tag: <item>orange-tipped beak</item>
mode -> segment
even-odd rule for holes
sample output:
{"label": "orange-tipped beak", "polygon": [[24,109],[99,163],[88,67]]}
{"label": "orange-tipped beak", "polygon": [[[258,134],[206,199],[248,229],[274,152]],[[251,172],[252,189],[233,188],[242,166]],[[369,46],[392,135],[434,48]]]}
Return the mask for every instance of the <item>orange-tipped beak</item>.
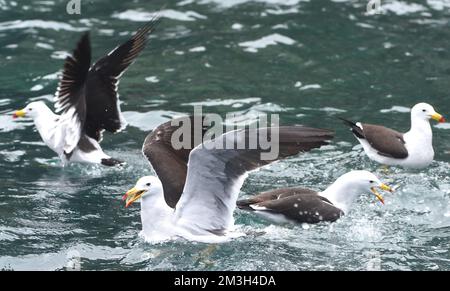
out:
{"label": "orange-tipped beak", "polygon": [[13,119],[15,119],[21,117],[25,117],[26,113],[25,110],[20,110],[16,111],[13,115]]}
{"label": "orange-tipped beak", "polygon": [[123,201],[125,201],[125,207],[127,208],[133,203],[142,197],[142,195],[146,192],[143,190],[139,190],[134,187],[128,191],[126,193],[122,198]]}
{"label": "orange-tipped beak", "polygon": [[438,113],[436,113],[432,115],[431,118],[439,122],[439,123],[443,123],[446,122],[445,118],[440,114]]}
{"label": "orange-tipped beak", "polygon": [[[372,187],[371,190],[380,202],[384,205],[385,203],[383,196],[379,193],[375,187]],[[387,191],[392,193],[393,191],[393,189],[387,185],[385,184],[380,184],[378,187],[382,190]]]}

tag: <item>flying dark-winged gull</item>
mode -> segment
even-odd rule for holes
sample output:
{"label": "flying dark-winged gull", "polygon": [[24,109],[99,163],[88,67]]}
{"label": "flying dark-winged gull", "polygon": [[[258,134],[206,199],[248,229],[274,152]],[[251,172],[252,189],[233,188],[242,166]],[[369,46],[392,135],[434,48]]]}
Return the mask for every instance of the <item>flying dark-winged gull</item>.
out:
{"label": "flying dark-winged gull", "polygon": [[437,113],[433,107],[426,103],[418,103],[411,110],[411,127],[408,132],[402,133],[380,125],[366,124],[358,122],[357,123],[341,118],[346,124],[350,126],[351,130],[363,147],[365,152],[369,158],[379,163],[390,166],[398,165],[408,168],[423,168],[431,164],[434,158],[434,152],[432,144],[432,131],[429,120],[433,119],[439,122],[445,122],[444,118],[441,114]]}
{"label": "flying dark-winged gull", "polygon": [[118,86],[121,76],[134,61],[144,48],[148,40],[148,36],[154,30],[159,18],[155,18],[141,28],[126,42],[116,48],[91,66],[91,50],[89,34],[85,33],[81,38],[72,56],[66,58],[63,71],[56,94],[55,101],[56,112],[62,112],[62,115],[56,115],[41,101],[29,103],[23,110],[15,112],[14,117],[28,117],[32,118],[38,131],[46,145],[58,154],[63,163],[75,162],[96,163],[108,166],[119,165],[123,163],[111,157],[104,153],[100,146],[104,130],[114,133],[119,132],[127,126],[120,109],[118,90]]}
{"label": "flying dark-winged gull", "polygon": [[[144,153],[154,168],[157,176],[147,176],[138,180],[135,186],[125,194],[124,199],[127,207],[141,198],[141,212],[142,230],[141,234],[147,242],[159,242],[181,237],[188,240],[211,243],[226,241],[238,235],[233,232],[234,224],[233,214],[239,192],[249,171],[255,170],[274,161],[314,149],[326,144],[333,138],[333,132],[328,130],[297,126],[284,126],[277,128],[246,129],[231,131],[220,136],[215,139],[203,142],[190,151],[175,153],[170,143],[173,127],[166,124],[158,127],[146,138],[143,148]],[[255,149],[236,149],[236,144],[244,139],[265,134],[270,138],[275,130],[279,133],[279,156],[272,160],[263,160],[260,154],[265,151],[259,147]],[[223,149],[224,144],[235,145],[234,149]],[[154,148],[156,142],[157,153],[150,153]]]}
{"label": "flying dark-winged gull", "polygon": [[351,171],[341,176],[330,186],[322,192],[317,192],[309,189],[301,188],[285,188],[273,190],[261,193],[248,199],[238,200],[237,205],[240,209],[252,211],[259,215],[279,223],[289,222],[308,223],[333,222],[345,214],[350,210],[353,203],[359,195],[370,190],[376,196],[378,200],[384,204],[384,199],[376,188],[392,192],[391,188],[382,182],[373,174],[367,171]]}

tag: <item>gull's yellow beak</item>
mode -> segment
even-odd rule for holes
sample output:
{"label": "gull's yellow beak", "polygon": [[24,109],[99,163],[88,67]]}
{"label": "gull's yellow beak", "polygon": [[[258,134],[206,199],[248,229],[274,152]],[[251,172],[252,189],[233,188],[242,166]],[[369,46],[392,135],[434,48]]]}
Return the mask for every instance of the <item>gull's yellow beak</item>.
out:
{"label": "gull's yellow beak", "polygon": [[145,192],[145,190],[139,190],[135,187],[126,192],[127,193],[123,196],[122,200],[126,202],[125,206],[126,208],[139,199],[140,199]]}
{"label": "gull's yellow beak", "polygon": [[444,123],[446,121],[444,117],[440,114],[438,113],[434,113],[431,117],[432,119],[437,121],[441,123]]}
{"label": "gull's yellow beak", "polygon": [[22,109],[23,110],[19,110],[14,113],[13,116],[14,120],[16,118],[22,117],[25,117],[26,115],[26,111]]}
{"label": "gull's yellow beak", "polygon": [[[372,187],[371,190],[375,195],[379,201],[383,204],[385,204],[384,202],[384,198],[382,196],[377,190],[375,187]],[[393,192],[392,188],[387,185],[382,183],[377,187],[380,188],[382,190],[390,192]]]}

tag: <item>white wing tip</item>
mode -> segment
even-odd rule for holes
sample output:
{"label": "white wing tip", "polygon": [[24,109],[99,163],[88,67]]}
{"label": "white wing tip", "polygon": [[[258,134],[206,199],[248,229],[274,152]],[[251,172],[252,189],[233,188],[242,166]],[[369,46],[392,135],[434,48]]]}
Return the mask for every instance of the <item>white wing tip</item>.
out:
{"label": "white wing tip", "polygon": [[260,206],[256,204],[253,204],[248,206],[254,210],[259,211],[266,211],[267,209],[266,207]]}

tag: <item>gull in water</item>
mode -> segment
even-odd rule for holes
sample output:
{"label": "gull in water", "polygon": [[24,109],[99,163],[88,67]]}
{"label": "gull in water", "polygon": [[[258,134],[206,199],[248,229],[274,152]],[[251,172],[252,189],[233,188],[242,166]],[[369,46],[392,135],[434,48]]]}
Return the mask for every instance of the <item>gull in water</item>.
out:
{"label": "gull in water", "polygon": [[418,103],[411,110],[411,127],[408,132],[402,133],[380,125],[367,124],[358,122],[354,122],[341,118],[350,127],[353,134],[361,144],[367,156],[371,159],[384,165],[391,166],[397,165],[407,168],[424,168],[431,164],[434,158],[434,151],[432,143],[432,130],[430,124],[430,118],[439,122],[445,122],[445,118],[441,114],[437,113],[433,107],[426,103]]}
{"label": "gull in water", "polygon": [[350,210],[353,203],[359,195],[369,191],[373,193],[380,202],[384,204],[384,199],[376,188],[391,192],[393,191],[390,187],[383,183],[373,174],[367,171],[351,171],[338,178],[335,182],[322,192],[318,192],[309,189],[296,187],[292,188],[284,188],[267,191],[247,199],[239,200],[236,205],[241,209],[251,211],[270,220],[280,223],[290,222],[305,223],[334,222]]}
{"label": "gull in water", "polygon": [[[300,126],[287,126],[268,128],[234,130],[195,146],[192,150],[185,149],[177,150],[171,145],[171,136],[178,129],[169,122],[158,127],[146,138],[143,147],[143,154],[150,162],[158,176],[148,176],[140,178],[134,187],[127,192],[123,198],[126,202],[127,207],[140,199],[142,228],[141,236],[148,242],[159,242],[181,237],[191,241],[196,241],[208,243],[217,243],[227,241],[232,238],[241,235],[235,232],[233,215],[240,190],[248,173],[272,162],[326,145],[333,136],[333,131]],[[275,131],[279,137],[279,156],[270,160],[263,159],[261,153],[267,151],[258,146],[254,149],[239,149],[236,145],[244,140],[249,141],[253,137],[264,136],[270,138]],[[226,147],[233,144],[232,148]]]}

